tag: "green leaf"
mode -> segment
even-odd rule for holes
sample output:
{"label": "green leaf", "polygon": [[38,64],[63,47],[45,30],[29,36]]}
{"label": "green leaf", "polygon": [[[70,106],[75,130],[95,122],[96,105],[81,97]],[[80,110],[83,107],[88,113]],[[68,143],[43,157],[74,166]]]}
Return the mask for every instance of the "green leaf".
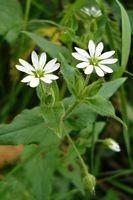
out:
{"label": "green leaf", "polygon": [[82,0],[82,1],[80,0],[78,0],[73,3],[67,5],[64,10],[64,15],[61,21],[61,25],[62,24],[69,27],[75,31],[78,29],[78,25],[76,17],[76,12],[80,10],[80,8],[84,6],[86,4],[86,0]]}
{"label": "green leaf", "polygon": [[[71,128],[75,130],[75,129],[82,130],[82,129],[87,127],[90,123],[92,124],[96,119],[96,114],[90,109],[88,105],[84,103],[81,103],[76,107],[75,108],[69,116],[67,120],[67,122]],[[75,99],[70,97],[71,98],[65,98],[63,103],[64,103],[65,108],[67,109],[69,105],[73,104],[73,103]]]}
{"label": "green leaf", "polygon": [[133,22],[132,24],[133,16],[133,9],[131,10],[129,10],[127,11],[129,18],[131,26],[131,31],[133,35]]}
{"label": "green leaf", "polygon": [[94,141],[93,141],[94,143],[97,142],[98,138],[99,138],[100,134],[104,128],[106,124],[106,123],[102,121],[99,121],[95,123],[95,126],[94,123],[88,123],[88,126],[86,128],[82,128],[79,134],[79,136],[77,140],[78,145],[81,146],[78,148],[83,150],[81,151],[84,152],[86,151],[86,147],[92,147],[92,134],[95,134],[93,135],[94,137]]}
{"label": "green leaf", "polygon": [[[35,26],[35,29],[37,29],[38,27],[41,28],[39,27],[43,28],[41,27],[48,24],[56,27],[61,29],[62,28],[63,30],[64,26],[62,26],[59,24],[51,20],[37,19],[33,19],[28,22],[30,28],[30,24],[32,27],[33,25],[37,25],[37,27]],[[32,28],[33,30],[33,27]]]}
{"label": "green leaf", "polygon": [[43,105],[51,106],[58,102],[59,102],[59,89],[58,85],[56,81],[55,81],[51,83],[50,87],[49,87],[43,82],[42,81],[36,89],[38,98],[40,99],[40,104]]}
{"label": "green leaf", "polygon": [[1,181],[0,182],[0,198],[3,200],[12,200],[10,199],[17,200],[21,200],[26,199],[24,200],[29,200],[29,191],[27,190],[25,182],[17,176],[16,177],[14,176],[9,176],[9,177]]}
{"label": "green leaf", "polygon": [[61,64],[61,72],[67,84],[68,88],[71,93],[75,95],[76,91],[75,92],[76,78],[76,70],[67,63],[63,55],[60,54]]}
{"label": "green leaf", "polygon": [[103,116],[111,116],[115,115],[115,111],[113,106],[112,106],[111,102],[100,96],[97,96],[97,95],[93,97],[88,99],[88,101],[86,103],[89,105],[90,109],[91,109],[97,113]]}
{"label": "green leaf", "polygon": [[58,85],[56,81],[53,81],[51,85],[51,89],[54,97],[55,98],[55,102],[59,102],[60,98],[59,93],[60,92],[59,89]]}
{"label": "green leaf", "polygon": [[58,55],[60,55],[61,65],[61,72],[67,84],[69,90],[73,95],[81,97],[80,96],[80,94],[84,87],[84,81],[82,77],[78,71],[70,65],[69,65],[67,60],[65,59],[64,55],[60,54]]}
{"label": "green leaf", "polygon": [[57,142],[58,140],[57,136],[53,134],[53,132],[49,129],[48,128],[45,123],[40,112],[40,108],[38,107],[35,108],[30,110],[24,110],[22,113],[15,117],[11,124],[4,124],[0,126],[0,144],[20,144],[39,143],[44,143],[46,146],[47,144],[49,145]]}
{"label": "green leaf", "polygon": [[131,41],[131,27],[128,15],[125,9],[121,3],[117,0],[116,1],[119,6],[121,11],[122,25],[122,47],[121,62],[121,66],[125,68],[126,68],[126,66],[127,64],[130,51]]}
{"label": "green leaf", "polygon": [[46,39],[33,33],[24,31],[22,32],[32,39],[35,43],[36,44],[44,51],[48,53],[52,58],[57,58],[60,62],[60,58],[59,53],[61,53],[66,57],[64,58],[70,59],[70,54],[68,50],[68,49],[63,46],[61,46],[54,44]]}
{"label": "green leaf", "polygon": [[17,0],[13,0],[7,1],[0,0],[0,31],[0,35],[3,35],[8,42],[11,42],[16,39],[20,30],[20,28],[22,24],[22,12],[21,7],[18,1]]}
{"label": "green leaf", "polygon": [[76,109],[75,107],[75,109],[69,117],[68,122],[69,120],[69,123],[75,127],[75,128],[80,129],[87,127],[88,123],[93,123],[95,121],[96,117],[95,113],[93,112],[92,111],[88,105],[84,104],[80,104],[79,107],[78,105]]}
{"label": "green leaf", "polygon": [[[26,176],[26,178],[30,185],[30,189],[31,193],[34,197],[37,200],[49,200],[51,195],[53,183],[54,173],[55,169],[57,169],[58,165],[57,166],[58,162],[58,150],[59,149],[51,147],[53,148],[49,148],[50,150],[42,152],[42,153],[35,156],[34,157],[34,158],[24,165],[24,169]],[[25,156],[27,157],[27,151]],[[31,150],[28,146],[29,150],[31,151]]]}
{"label": "green leaf", "polygon": [[84,93],[85,95],[83,96],[90,97],[96,95],[99,90],[100,89],[103,82],[104,81],[100,79],[90,84],[85,88]]}
{"label": "green leaf", "polygon": [[97,94],[99,96],[101,96],[105,98],[110,98],[117,90],[121,85],[125,82],[126,78],[119,78],[115,80],[109,82],[103,83],[102,87],[100,89]]}
{"label": "green leaf", "polygon": [[[66,178],[74,184],[78,190],[79,190],[83,193],[84,193],[84,189],[82,179],[82,172],[80,167],[78,163],[77,162],[77,155],[73,149],[74,148],[70,145],[68,148],[66,157],[64,161],[63,165],[60,165],[59,172]],[[62,163],[62,160],[61,161]]]}
{"label": "green leaf", "polygon": [[[121,65],[125,70],[128,60],[130,51],[131,41],[131,27],[128,15],[126,11],[122,5],[118,0],[116,0],[116,1],[119,6],[121,11],[122,25],[122,48],[121,61]],[[121,96],[122,108],[122,117],[124,122],[128,124],[127,112],[126,107],[126,100],[124,92],[124,88],[122,87],[120,92]],[[129,138],[129,134],[127,129],[123,129],[123,133],[125,141],[128,154],[129,160],[130,164],[131,163],[130,146]]]}
{"label": "green leaf", "polygon": [[122,120],[118,117],[115,115],[115,111],[113,106],[111,102],[108,100],[100,96],[97,95],[91,98],[87,98],[89,99],[85,102],[88,104],[89,108],[98,114],[102,116],[112,117],[113,118],[120,122],[120,123],[124,125],[123,126],[127,127],[126,126]]}
{"label": "green leaf", "polygon": [[63,127],[62,124],[63,126],[62,122],[63,124],[62,120],[65,112],[63,104],[61,102],[56,104],[52,107],[46,106],[41,107],[41,111],[45,121],[47,128],[48,126],[50,130],[51,129],[54,133],[60,137],[62,136]]}

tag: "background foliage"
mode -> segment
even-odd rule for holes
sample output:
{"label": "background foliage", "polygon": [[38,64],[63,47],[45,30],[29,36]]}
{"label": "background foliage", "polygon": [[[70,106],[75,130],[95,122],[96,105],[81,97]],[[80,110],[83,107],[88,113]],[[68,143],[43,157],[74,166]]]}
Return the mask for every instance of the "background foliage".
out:
{"label": "background foliage", "polygon": [[[0,118],[1,122],[0,129],[0,145],[10,145],[23,144],[22,148],[23,150],[18,159],[1,166],[0,180],[0,198],[3,200],[65,200],[92,199],[89,193],[84,187],[82,179],[82,170],[77,160],[77,156],[65,136],[61,140],[57,135],[61,137],[62,132],[66,131],[70,133],[80,153],[83,157],[90,170],[97,178],[96,195],[95,199],[110,200],[128,200],[132,199],[133,192],[132,187],[132,176],[133,172],[132,165],[133,119],[132,115],[133,111],[132,72],[132,63],[131,59],[133,51],[130,51],[130,23],[133,19],[133,6],[132,1],[122,1],[120,2],[112,0],[107,1],[99,0],[94,1],[84,0],[78,0],[74,1],[66,0],[43,0],[30,0],[24,1],[10,0],[8,1],[0,0],[0,92],[0,109],[1,107]],[[29,55],[34,48],[39,53],[43,51],[47,52],[51,58],[57,57],[61,64],[60,80],[58,81],[59,89],[55,83],[51,86],[57,95],[55,101],[63,100],[63,104],[59,103],[54,111],[45,106],[43,110],[46,114],[47,123],[45,124],[38,107],[39,101],[34,90],[24,85],[20,81],[22,74],[16,70],[15,65],[20,57],[30,61]],[[97,80],[94,75],[91,79],[91,84],[86,93],[92,98],[87,103],[83,102],[78,105],[69,116],[65,123],[67,131],[59,122],[64,114],[66,108],[75,101],[76,98],[80,98],[79,92],[84,88],[84,80],[79,71],[74,68],[76,62],[72,59],[71,54],[75,45],[85,49],[90,38],[98,42],[102,40],[106,45],[105,49],[115,49],[117,53],[120,63],[116,66],[112,66],[115,72],[112,76],[107,76],[105,84],[102,80]],[[101,144],[96,142],[99,137],[103,139],[110,137],[119,142],[122,150],[120,154],[114,153],[107,149]],[[80,10],[83,6],[90,7],[93,5],[102,10],[102,16],[96,19],[90,18]],[[119,122],[121,118],[127,124],[128,130]],[[133,28],[131,22],[131,31],[133,34]],[[130,55],[128,60],[129,50]]]}

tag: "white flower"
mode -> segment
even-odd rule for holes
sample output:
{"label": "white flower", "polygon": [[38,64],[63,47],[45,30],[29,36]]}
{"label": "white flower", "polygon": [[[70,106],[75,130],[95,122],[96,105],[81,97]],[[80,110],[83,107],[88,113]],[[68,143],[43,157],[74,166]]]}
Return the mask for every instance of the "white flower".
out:
{"label": "white flower", "polygon": [[97,9],[97,8],[93,6],[90,8],[84,7],[80,10],[89,16],[91,17],[91,16],[95,18],[100,17],[102,15],[101,10]]}
{"label": "white flower", "polygon": [[90,74],[95,70],[97,75],[101,77],[102,77],[107,73],[112,73],[113,71],[112,69],[105,65],[107,64],[107,65],[116,63],[118,59],[111,57],[114,55],[115,51],[110,51],[103,53],[102,53],[104,46],[102,42],[101,42],[96,46],[94,42],[91,39],[88,44],[88,47],[89,53],[81,48],[75,47],[76,52],[73,52],[72,55],[74,58],[82,62],[76,65],[77,68],[81,68],[83,69],[85,74]]}
{"label": "white flower", "polygon": [[20,71],[24,72],[29,75],[27,76],[20,81],[26,83],[31,87],[35,87],[39,85],[40,81],[42,81],[48,84],[52,83],[52,81],[58,79],[58,76],[57,76],[51,73],[55,71],[60,67],[60,64],[55,62],[58,60],[55,58],[51,60],[46,64],[46,54],[44,51],[39,57],[35,51],[33,51],[31,55],[32,65],[30,64],[26,61],[22,59],[19,59],[19,61],[21,65],[16,65],[16,68]]}
{"label": "white flower", "polygon": [[119,144],[117,142],[111,138],[108,138],[104,140],[104,144],[108,146],[108,149],[109,147],[112,151],[119,152],[121,151]]}

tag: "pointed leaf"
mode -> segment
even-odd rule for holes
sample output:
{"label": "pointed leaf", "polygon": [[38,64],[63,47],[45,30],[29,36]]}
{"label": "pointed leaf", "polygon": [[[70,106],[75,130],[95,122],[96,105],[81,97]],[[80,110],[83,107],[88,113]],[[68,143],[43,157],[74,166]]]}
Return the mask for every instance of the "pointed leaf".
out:
{"label": "pointed leaf", "polygon": [[0,144],[20,144],[39,143],[50,144],[56,142],[57,140],[57,138],[53,133],[46,125],[42,116],[40,112],[40,108],[38,107],[35,108],[30,110],[24,110],[22,113],[15,117],[11,124],[4,124],[0,126]]}
{"label": "pointed leaf", "polygon": [[109,82],[103,83],[103,85],[100,89],[97,94],[99,96],[101,96],[105,98],[110,98],[117,90],[121,85],[125,82],[126,78],[119,78],[115,80]]}

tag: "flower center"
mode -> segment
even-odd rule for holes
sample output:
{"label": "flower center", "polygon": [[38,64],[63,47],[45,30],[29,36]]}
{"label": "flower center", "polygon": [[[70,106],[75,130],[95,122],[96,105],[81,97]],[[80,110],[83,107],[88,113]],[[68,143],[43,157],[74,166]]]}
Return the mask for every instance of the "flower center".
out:
{"label": "flower center", "polygon": [[98,59],[96,57],[93,57],[89,58],[89,61],[90,65],[97,66],[98,64]]}
{"label": "flower center", "polygon": [[45,72],[41,70],[40,70],[33,71],[34,74],[36,78],[38,78],[43,77],[45,73],[43,73]]}

